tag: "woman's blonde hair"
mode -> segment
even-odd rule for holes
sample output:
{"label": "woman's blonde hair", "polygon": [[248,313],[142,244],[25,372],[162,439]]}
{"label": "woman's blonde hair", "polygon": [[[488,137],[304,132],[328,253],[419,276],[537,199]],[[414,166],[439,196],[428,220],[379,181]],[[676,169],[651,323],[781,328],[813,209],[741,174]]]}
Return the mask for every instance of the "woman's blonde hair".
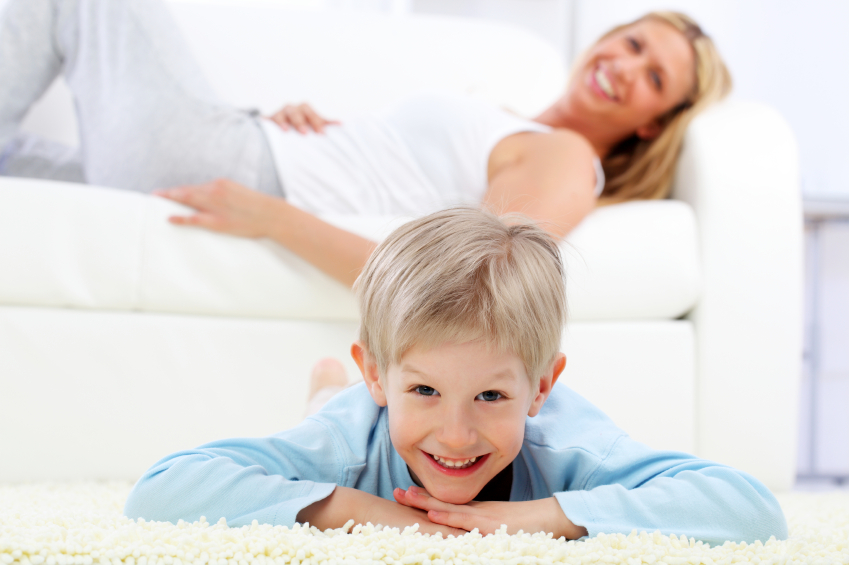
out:
{"label": "woman's blonde hair", "polygon": [[619,143],[602,161],[606,182],[598,204],[608,204],[637,199],[664,199],[670,192],[676,165],[687,127],[693,118],[707,106],[727,95],[731,91],[732,80],[728,70],[711,38],[705,34],[694,20],[682,13],[669,11],[659,11],[649,13],[633,22],[616,27],[604,35],[599,41],[636,23],[649,19],[660,21],[672,26],[684,35],[692,47],[695,58],[695,87],[686,99],[659,118],[663,131],[654,139],[641,139],[635,134]]}
{"label": "woman's blonde hair", "polygon": [[355,285],[361,315],[360,340],[375,360],[381,375],[413,346],[429,349],[447,342],[462,343],[479,339],[498,352],[511,351],[522,360],[531,383],[536,384],[559,350],[566,313],[565,285],[559,248],[551,236],[531,221],[514,215],[501,217],[478,208],[453,208],[434,213],[406,224],[397,229],[372,253]]}

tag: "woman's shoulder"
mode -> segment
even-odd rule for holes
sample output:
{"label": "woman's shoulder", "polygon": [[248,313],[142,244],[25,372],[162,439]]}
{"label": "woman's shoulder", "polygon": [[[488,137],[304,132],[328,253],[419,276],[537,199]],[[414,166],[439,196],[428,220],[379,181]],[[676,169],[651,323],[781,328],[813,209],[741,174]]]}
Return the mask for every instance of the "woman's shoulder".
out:
{"label": "woman's shoulder", "polygon": [[598,157],[597,156],[594,149],[586,137],[573,130],[565,128],[553,128],[548,132],[538,137],[544,142],[560,150],[567,149],[577,157],[583,158],[589,161]]}
{"label": "woman's shoulder", "polygon": [[594,148],[584,136],[577,132],[564,128],[558,128],[551,131],[549,137],[549,142],[552,146],[552,150],[560,152],[564,155],[568,155],[571,163],[578,164],[583,167],[591,167],[594,177],[594,192],[596,197],[600,196],[603,191],[606,180],[602,163]]}
{"label": "woman's shoulder", "polygon": [[567,167],[575,171],[585,169],[587,173],[594,172],[594,161],[598,159],[593,148],[583,136],[571,130],[558,128],[539,132],[521,132],[510,136],[504,139],[494,148],[493,156],[497,158],[499,153],[512,158],[504,161],[533,163],[537,167],[546,163],[556,168]]}

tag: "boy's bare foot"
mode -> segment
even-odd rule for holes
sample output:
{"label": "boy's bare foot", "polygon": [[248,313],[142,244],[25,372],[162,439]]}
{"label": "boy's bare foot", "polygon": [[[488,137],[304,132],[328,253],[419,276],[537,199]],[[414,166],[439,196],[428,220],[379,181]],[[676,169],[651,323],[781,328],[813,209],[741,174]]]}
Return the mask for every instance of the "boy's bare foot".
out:
{"label": "boy's bare foot", "polygon": [[317,362],[311,371],[310,380],[310,386],[308,399],[311,400],[322,389],[329,387],[344,388],[348,383],[348,378],[344,367],[341,362],[334,358],[324,358]]}

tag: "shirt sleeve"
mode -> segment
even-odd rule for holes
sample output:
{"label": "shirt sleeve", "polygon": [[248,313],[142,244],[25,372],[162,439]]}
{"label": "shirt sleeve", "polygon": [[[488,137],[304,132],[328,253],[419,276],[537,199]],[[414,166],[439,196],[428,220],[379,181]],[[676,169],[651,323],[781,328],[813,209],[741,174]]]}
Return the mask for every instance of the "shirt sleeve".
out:
{"label": "shirt sleeve", "polygon": [[180,519],[191,522],[199,520],[203,515],[211,524],[223,517],[230,526],[249,525],[253,520],[276,525],[294,526],[298,512],[305,507],[330,495],[336,486],[344,481],[345,470],[353,455],[322,420],[309,418],[295,428],[264,438],[241,438],[217,441],[196,449],[178,452],[159,461],[142,476],[129,495],[124,511],[127,517],[176,523]]}
{"label": "shirt sleeve", "polygon": [[687,536],[715,545],[729,541],[766,541],[772,536],[784,540],[787,536],[787,524],[778,502],[768,489],[755,478],[743,472],[682,453],[653,450],[622,433],[581,484],[574,485],[578,489],[554,493],[566,516],[574,523],[585,527],[591,537],[601,533],[629,533],[634,530]]}

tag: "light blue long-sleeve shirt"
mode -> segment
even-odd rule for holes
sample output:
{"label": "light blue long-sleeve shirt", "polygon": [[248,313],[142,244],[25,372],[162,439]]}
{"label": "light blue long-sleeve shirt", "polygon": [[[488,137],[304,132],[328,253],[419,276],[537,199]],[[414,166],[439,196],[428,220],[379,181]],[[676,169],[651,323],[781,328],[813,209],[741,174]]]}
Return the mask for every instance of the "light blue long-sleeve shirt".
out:
{"label": "light blue long-sleeve shirt", "polygon": [[[537,417],[527,418],[523,445],[513,464],[512,502],[556,497],[567,517],[594,536],[599,533],[629,533],[634,529],[689,536],[710,543],[787,537],[786,521],[777,501],[765,486],[746,473],[678,452],[653,450],[631,439],[602,412],[563,384],[557,384]],[[390,442],[387,409],[375,404],[363,383],[339,393],[319,412],[293,428],[265,438],[238,438],[213,442],[196,449],[178,452],[159,461],[140,478],[124,506],[127,517],[166,521],[196,521],[203,515],[212,523],[223,516],[232,527],[258,522],[292,526],[300,510],[328,496],[337,485],[354,488],[391,500],[394,487],[407,488],[414,484],[407,466]]]}

